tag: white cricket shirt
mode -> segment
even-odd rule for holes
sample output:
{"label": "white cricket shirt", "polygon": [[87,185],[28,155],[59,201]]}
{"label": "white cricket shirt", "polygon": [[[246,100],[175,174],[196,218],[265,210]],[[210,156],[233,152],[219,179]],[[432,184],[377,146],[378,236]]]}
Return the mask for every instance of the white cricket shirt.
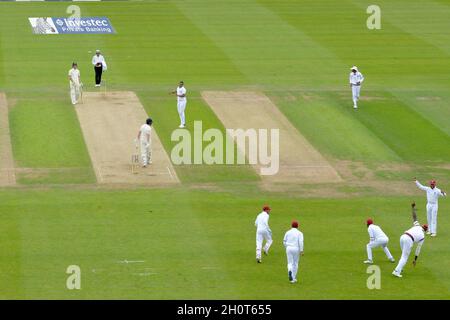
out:
{"label": "white cricket shirt", "polygon": [[356,72],[355,74],[352,72],[351,71],[349,78],[350,85],[351,84],[356,85],[359,81],[361,84],[364,80],[364,78],[363,76],[360,72]]}
{"label": "white cricket shirt", "polygon": [[287,247],[294,247],[298,248],[302,253],[303,249],[303,233],[296,228],[293,228],[288,231],[285,234],[283,241],[284,246]]}
{"label": "white cricket shirt", "polygon": [[406,231],[404,232],[410,235],[414,238],[414,243],[422,242],[425,238],[425,235],[422,228],[418,222],[414,222],[414,226]]}
{"label": "white cricket shirt", "polygon": [[370,238],[371,241],[375,241],[381,238],[388,238],[386,235],[379,226],[372,224],[368,226],[368,231]]}
{"label": "white cricket shirt", "polygon": [[75,84],[79,84],[79,81],[80,73],[79,69],[77,69],[71,68],[68,73],[68,74],[71,78],[74,83]]}
{"label": "white cricket shirt", "polygon": [[186,90],[185,87],[177,87],[176,91],[177,93],[177,101],[179,102],[186,101],[186,97],[181,97],[178,95],[183,95],[183,94],[185,95],[186,94]]}
{"label": "white cricket shirt", "polygon": [[146,124],[143,124],[140,129],[140,141],[143,142],[148,142],[147,137],[148,134],[150,137],[151,131],[152,129],[150,125]]}
{"label": "white cricket shirt", "polygon": [[105,62],[105,60],[103,56],[104,55],[98,55],[100,56],[94,55],[92,59],[92,63],[94,66],[98,63],[102,63],[102,66],[104,66]]}
{"label": "white cricket shirt", "polygon": [[426,191],[427,195],[427,202],[430,204],[438,204],[438,199],[440,196],[444,196],[444,195],[440,189],[436,187],[432,189],[431,187],[427,187],[422,185],[417,181],[416,180],[416,184],[418,188],[424,191]]}
{"label": "white cricket shirt", "polygon": [[257,217],[255,221],[255,226],[257,227],[257,231],[264,231],[262,230],[270,231],[269,224],[269,215],[267,212],[263,211]]}

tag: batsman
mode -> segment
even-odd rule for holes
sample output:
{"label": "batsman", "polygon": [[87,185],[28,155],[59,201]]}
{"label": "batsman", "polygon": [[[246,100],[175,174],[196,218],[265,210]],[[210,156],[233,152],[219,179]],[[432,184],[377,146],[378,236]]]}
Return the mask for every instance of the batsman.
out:
{"label": "batsman", "polygon": [[70,86],[70,95],[72,104],[75,105],[77,104],[81,96],[82,82],[81,84],[80,76],[80,72],[78,68],[78,66],[76,62],[72,62],[72,67],[69,71],[68,74]]}
{"label": "batsman", "polygon": [[151,118],[147,118],[146,123],[142,125],[138,133],[137,139],[139,140],[140,144],[140,149],[142,160],[142,167],[146,168],[148,164],[151,164],[151,133],[153,120]]}

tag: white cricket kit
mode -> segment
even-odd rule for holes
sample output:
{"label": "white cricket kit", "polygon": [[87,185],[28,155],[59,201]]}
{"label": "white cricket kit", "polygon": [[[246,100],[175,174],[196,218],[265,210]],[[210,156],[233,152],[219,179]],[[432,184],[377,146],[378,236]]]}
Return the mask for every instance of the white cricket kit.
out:
{"label": "white cricket kit", "polygon": [[151,161],[151,132],[152,128],[151,126],[147,124],[143,124],[140,129],[140,148],[142,160],[142,165],[147,165],[152,162]]}
{"label": "white cricket kit", "polygon": [[447,196],[440,189],[436,187],[432,189],[431,187],[424,186],[417,181],[416,180],[416,184],[419,189],[426,191],[427,195],[427,203],[426,207],[427,213],[427,222],[430,228],[430,232],[433,234],[437,234],[437,225],[438,203],[438,198],[442,196]]}
{"label": "white cricket kit", "polygon": [[288,272],[291,272],[292,278],[294,280],[296,280],[297,276],[300,254],[303,250],[304,242],[303,233],[296,228],[292,228],[286,232],[283,241],[283,243],[286,249],[287,260],[287,264]]}
{"label": "white cricket kit", "polygon": [[393,257],[390,252],[387,246],[389,239],[379,226],[372,224],[368,226],[368,231],[370,239],[370,240],[366,247],[367,249],[368,260],[372,261],[372,249],[381,246],[387,257],[392,261]]}
{"label": "white cricket kit", "polygon": [[269,220],[269,214],[263,210],[257,217],[255,221],[255,225],[257,229],[256,234],[256,259],[261,259],[261,251],[264,239],[266,243],[263,250],[267,253],[273,241],[272,238],[272,233],[268,224]]}
{"label": "white cricket kit", "polygon": [[80,71],[77,69],[71,68],[68,73],[69,77],[71,78],[70,85],[70,93],[72,104],[77,104],[80,93]]}
{"label": "white cricket kit", "polygon": [[183,87],[177,87],[176,91],[177,95],[177,107],[180,119],[180,124],[181,126],[185,126],[185,115],[186,103],[187,101],[186,96],[182,97],[178,96],[181,95],[186,95],[186,89],[183,85]]}
{"label": "white cricket kit", "polygon": [[[357,103],[360,95],[360,91],[361,85],[364,80],[364,78],[362,74],[358,71],[354,74],[355,73],[351,72],[349,77],[349,81],[351,85],[352,91],[352,97],[354,104],[354,106],[357,106]],[[359,85],[357,84],[360,83]]]}
{"label": "white cricket kit", "polygon": [[418,243],[417,244],[415,255],[419,256],[421,248],[424,242],[425,236],[422,228],[419,223],[415,220],[414,226],[405,232],[400,238],[400,246],[402,251],[402,255],[398,264],[394,271],[400,274],[406,264],[412,249],[414,243]]}
{"label": "white cricket kit", "polygon": [[98,55],[100,56],[94,55],[92,59],[92,63],[94,66],[98,63],[101,63],[103,68],[103,70],[107,71],[107,67],[106,62],[102,54]]}

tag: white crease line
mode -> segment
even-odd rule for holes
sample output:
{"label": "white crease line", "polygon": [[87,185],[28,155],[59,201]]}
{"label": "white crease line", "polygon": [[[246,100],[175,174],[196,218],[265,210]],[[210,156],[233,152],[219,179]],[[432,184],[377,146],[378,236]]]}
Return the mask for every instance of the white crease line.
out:
{"label": "white crease line", "polygon": [[310,165],[312,166],[293,165],[292,166],[288,165],[286,166],[280,165],[280,168],[310,168],[332,168],[332,166],[327,165],[319,166]]}
{"label": "white crease line", "polygon": [[132,275],[145,276],[151,275],[155,275],[158,273],[146,272],[144,273],[132,273]]}
{"label": "white crease line", "polygon": [[166,167],[170,175],[172,180],[174,180],[174,178],[171,172],[171,171],[168,166]]}
{"label": "white crease line", "polygon": [[132,261],[134,260],[129,261],[125,259],[126,260],[120,261],[117,262],[119,263],[123,263],[127,264],[132,263],[143,263],[146,261],[142,260],[138,260]]}

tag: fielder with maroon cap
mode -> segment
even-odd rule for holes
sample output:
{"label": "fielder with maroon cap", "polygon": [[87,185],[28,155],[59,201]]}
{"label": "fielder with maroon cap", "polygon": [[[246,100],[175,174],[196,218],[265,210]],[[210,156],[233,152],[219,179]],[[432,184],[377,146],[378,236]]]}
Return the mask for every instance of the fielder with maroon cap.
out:
{"label": "fielder with maroon cap", "polygon": [[431,179],[430,183],[430,187],[423,186],[415,177],[414,179],[416,184],[419,189],[426,191],[427,195],[427,203],[426,207],[427,213],[427,220],[430,230],[426,233],[434,237],[437,235],[437,225],[438,203],[438,198],[441,196],[446,196],[445,192],[436,187],[436,181]]}
{"label": "fielder with maroon cap", "polygon": [[402,251],[402,255],[397,266],[392,273],[395,276],[400,278],[402,277],[401,273],[408,259],[412,249],[414,243],[417,243],[415,258],[413,262],[413,266],[415,266],[422,246],[424,242],[425,236],[424,232],[428,231],[428,225],[421,226],[417,220],[416,208],[415,207],[415,202],[411,203],[412,211],[412,215],[414,223],[412,228],[408,229],[400,238],[400,246]]}
{"label": "fielder with maroon cap", "polygon": [[294,220],[291,224],[292,228],[288,231],[286,233],[283,240],[283,243],[286,249],[288,274],[289,281],[292,283],[297,283],[297,275],[299,260],[300,255],[303,255],[304,246],[304,242],[303,233],[298,230],[299,223]]}
{"label": "fielder with maroon cap", "polygon": [[269,214],[272,209],[268,206],[264,206],[262,211],[257,217],[255,221],[255,225],[257,229],[256,234],[256,259],[258,263],[261,263],[261,252],[264,239],[266,242],[264,249],[264,254],[268,254],[269,249],[273,241],[272,238],[272,232],[269,226]]}
{"label": "fielder with maroon cap", "polygon": [[367,224],[370,241],[367,245],[367,253],[368,259],[363,263],[368,264],[373,264],[372,252],[372,248],[382,247],[387,257],[391,262],[395,262],[395,260],[391,254],[387,246],[389,239],[379,226],[374,224],[372,219],[368,219]]}

